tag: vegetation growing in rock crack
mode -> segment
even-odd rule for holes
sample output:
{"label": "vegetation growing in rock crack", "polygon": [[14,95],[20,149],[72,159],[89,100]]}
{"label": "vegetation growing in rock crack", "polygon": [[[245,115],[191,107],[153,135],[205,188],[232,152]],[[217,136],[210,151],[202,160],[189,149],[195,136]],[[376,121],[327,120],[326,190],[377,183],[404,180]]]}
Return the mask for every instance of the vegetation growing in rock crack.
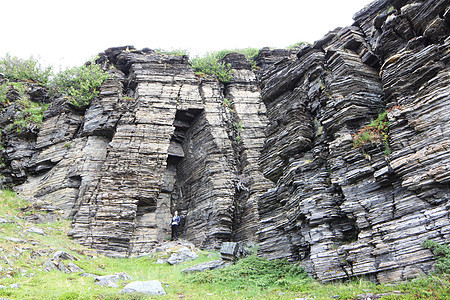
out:
{"label": "vegetation growing in rock crack", "polygon": [[421,244],[421,246],[430,249],[433,253],[436,259],[436,263],[434,264],[434,268],[435,266],[437,272],[440,273],[450,274],[450,248],[449,244],[439,244],[438,242],[431,240],[427,240]]}
{"label": "vegetation growing in rock crack", "polygon": [[232,72],[230,64],[226,64],[220,61],[224,57],[220,58],[217,52],[212,52],[207,54],[203,57],[196,57],[191,60],[191,65],[196,75],[201,76],[204,74],[209,75],[216,76],[219,81],[226,83],[230,82],[232,78]]}
{"label": "vegetation growing in rock crack", "polygon": [[11,121],[13,122],[7,129],[12,130],[14,127],[18,133],[25,129],[29,129],[38,128],[42,121],[44,113],[48,106],[48,104],[40,102],[34,102],[30,100],[29,94],[33,85],[43,86],[44,87],[48,84],[52,74],[51,68],[42,68],[39,62],[33,58],[23,59],[11,56],[8,53],[4,58],[0,59],[0,72],[4,78],[0,82],[0,106],[2,110],[6,109],[14,98],[17,112]]}
{"label": "vegetation growing in rock crack", "polygon": [[42,102],[43,98],[38,101],[34,101],[30,95],[31,91],[36,85],[48,89],[50,96],[64,95],[68,96],[72,104],[78,106],[86,106],[99,93],[99,89],[104,80],[109,79],[109,75],[101,69],[98,65],[91,63],[79,67],[75,67],[53,74],[51,67],[42,67],[38,60],[33,58],[25,59],[18,58],[8,54],[0,60],[0,72],[3,78],[0,78],[0,108],[3,110],[14,102],[17,111],[10,125],[7,129],[20,132],[26,129],[32,130],[40,127],[45,112],[50,104]]}
{"label": "vegetation growing in rock crack", "polygon": [[353,144],[354,148],[360,148],[367,144],[374,143],[383,143],[385,149],[384,153],[389,155],[391,151],[389,145],[388,137],[389,131],[389,127],[390,123],[387,118],[387,110],[379,114],[377,118],[361,129],[359,129],[357,133],[353,135]]}
{"label": "vegetation growing in rock crack", "polygon": [[232,52],[236,52],[244,55],[249,62],[251,63],[252,67],[256,67],[256,57],[258,56],[259,50],[255,48],[245,48],[243,49],[234,49],[232,50],[226,49],[214,52],[208,52],[205,56],[201,57],[196,57],[191,59],[191,65],[196,75],[200,76],[205,75],[209,75],[216,76],[218,80],[224,83],[228,83],[233,77],[231,66],[230,64],[227,64],[222,61],[224,57],[228,54]]}

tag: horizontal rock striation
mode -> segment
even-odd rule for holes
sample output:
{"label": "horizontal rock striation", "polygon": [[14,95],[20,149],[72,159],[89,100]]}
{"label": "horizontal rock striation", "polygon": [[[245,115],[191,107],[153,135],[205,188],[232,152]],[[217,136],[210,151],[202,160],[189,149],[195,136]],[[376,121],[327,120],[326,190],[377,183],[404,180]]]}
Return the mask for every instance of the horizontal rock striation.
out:
{"label": "horizontal rock striation", "polygon": [[[180,235],[198,247],[219,249],[223,242],[235,241],[259,244],[259,254],[271,259],[282,258],[301,262],[309,273],[323,282],[365,275],[379,282],[399,281],[430,272],[434,261],[431,252],[419,244],[428,239],[447,244],[450,239],[450,152],[449,148],[450,40],[449,36],[450,6],[448,0],[401,1],[377,0],[354,15],[354,25],[331,31],[312,45],[304,44],[292,49],[261,49],[253,67],[240,53],[230,53],[222,59],[233,71],[232,79],[224,84],[213,77],[195,75],[186,56],[170,56],[147,49],[137,50],[130,46],[107,49],[96,62],[112,75],[102,86],[98,97],[86,108],[74,107],[65,97],[53,98],[40,128],[30,128],[20,133],[12,131],[2,135],[3,184],[21,184],[17,188],[24,197],[51,204],[73,220],[73,227],[69,234],[81,243],[110,256],[135,256],[150,253],[161,242],[169,238],[171,217],[176,210],[181,217]],[[387,115],[386,132],[379,129],[358,148],[353,141],[383,111]],[[3,103],[0,126],[9,128],[16,111],[17,90],[11,89]],[[45,91],[29,86],[27,92],[32,101],[49,101]]]}
{"label": "horizontal rock striation", "polygon": [[214,78],[202,78],[195,76],[186,56],[173,56],[161,54],[148,49],[139,50],[129,46],[107,49],[97,60],[112,76],[102,84],[99,96],[84,110],[72,106],[64,96],[54,100],[47,111],[41,128],[30,148],[31,158],[25,162],[29,175],[27,181],[18,188],[23,196],[53,203],[67,217],[73,217],[73,227],[69,234],[83,244],[111,256],[141,255],[150,252],[160,242],[170,237],[170,222],[172,213],[177,209],[182,217],[180,228],[183,237],[204,248],[220,248],[221,242],[236,239],[256,242],[258,225],[257,198],[265,189],[267,182],[259,170],[258,160],[264,140],[265,116],[264,105],[259,102],[259,89],[249,63],[243,56],[231,56],[227,58],[235,70],[235,79],[225,86]]}
{"label": "horizontal rock striation", "polygon": [[[334,30],[310,47],[306,46],[298,52],[297,60],[287,56],[278,62],[266,64],[260,75],[263,100],[267,107],[268,126],[266,130],[267,137],[261,158],[261,167],[264,175],[275,183],[259,200],[259,212],[261,220],[260,241],[260,253],[271,258],[287,257],[294,261],[301,260],[309,272],[324,281],[370,274],[380,282],[408,279],[431,271],[432,254],[419,245],[429,238],[444,243],[449,241],[449,151],[447,145],[449,136],[447,111],[448,105],[448,51],[449,47],[448,22],[445,18],[449,1],[376,1],[355,15],[355,25]],[[378,139],[360,149],[354,149],[352,137],[380,112],[387,109],[390,123],[387,147]],[[265,53],[264,61],[269,61]]]}

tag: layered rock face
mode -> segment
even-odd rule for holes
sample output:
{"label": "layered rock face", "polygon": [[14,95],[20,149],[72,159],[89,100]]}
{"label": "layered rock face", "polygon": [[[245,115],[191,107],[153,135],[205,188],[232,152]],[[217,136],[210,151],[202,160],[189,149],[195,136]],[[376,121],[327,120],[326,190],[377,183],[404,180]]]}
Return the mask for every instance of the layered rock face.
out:
{"label": "layered rock face", "polygon": [[[355,15],[355,25],[333,31],[311,46],[304,46],[292,60],[287,52],[284,60],[264,65],[260,77],[262,99],[266,105],[269,124],[261,161],[263,174],[277,184],[259,199],[259,212],[261,220],[260,252],[271,258],[287,257],[303,261],[309,272],[324,281],[372,273],[381,282],[410,278],[428,272],[431,268],[429,251],[423,249],[419,244],[429,238],[443,243],[450,241],[449,198],[449,124],[448,120],[449,74],[448,1],[377,1]],[[381,141],[374,141],[360,149],[354,149],[352,136],[386,108],[390,122],[389,149],[385,149]]]}
{"label": "layered rock face", "polygon": [[[428,238],[443,243],[450,241],[449,107],[450,77],[449,2],[444,0],[424,1],[400,1],[378,0],[357,13],[352,26],[336,29],[314,43],[289,50],[261,49],[255,70],[242,54],[230,53],[223,59],[234,70],[231,82],[221,83],[216,78],[195,76],[186,56],[169,56],[147,49],[137,50],[132,47],[111,48],[100,54],[98,62],[113,76],[102,85],[100,94],[85,111],[74,107],[63,97],[54,100],[46,112],[41,129],[30,136],[11,139],[6,148],[8,178],[21,185],[17,188],[23,196],[52,203],[74,221],[70,235],[81,243],[114,257],[149,253],[157,244],[169,238],[171,215],[176,209],[182,217],[181,236],[202,248],[219,248],[223,241],[258,242],[260,254],[271,259],[284,258],[302,262],[308,272],[323,281],[367,275],[381,282],[407,279],[430,271],[433,263],[432,253],[419,245]],[[390,123],[388,135],[354,148],[353,136],[382,111],[386,111]]]}
{"label": "layered rock face", "polygon": [[63,98],[55,100],[47,111],[43,124],[35,143],[35,154],[26,166],[31,174],[26,183],[19,187],[22,195],[53,203],[62,210],[65,217],[73,217],[73,228],[69,234],[83,244],[113,256],[139,255],[150,252],[156,244],[169,238],[171,216],[176,209],[182,217],[181,230],[184,238],[193,241],[196,245],[207,248],[219,248],[222,242],[235,239],[256,242],[258,225],[257,199],[266,189],[267,182],[259,170],[258,161],[264,140],[265,117],[255,76],[243,55],[231,54],[226,58],[235,68],[235,78],[225,86],[214,78],[196,78],[186,56],[168,56],[149,50],[138,51],[130,46],[109,49],[100,55],[98,62],[113,76],[103,84],[99,95],[85,111],[75,109]]}

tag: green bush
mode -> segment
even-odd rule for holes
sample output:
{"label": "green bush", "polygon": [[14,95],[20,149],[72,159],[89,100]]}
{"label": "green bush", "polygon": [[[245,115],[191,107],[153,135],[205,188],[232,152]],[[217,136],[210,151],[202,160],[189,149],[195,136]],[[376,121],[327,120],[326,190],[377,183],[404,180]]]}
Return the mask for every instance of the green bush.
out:
{"label": "green bush", "polygon": [[233,288],[243,289],[249,286],[257,286],[261,288],[267,288],[271,286],[283,286],[287,285],[294,280],[299,281],[306,280],[309,278],[306,272],[300,266],[291,264],[285,259],[281,260],[277,259],[269,261],[264,258],[251,256],[245,259],[242,259],[232,266],[222,269],[198,273],[190,276],[186,280],[195,283],[225,284]]}
{"label": "green bush", "polygon": [[249,62],[251,63],[252,67],[256,67],[256,59],[259,53],[259,50],[255,48],[246,48],[242,49],[226,49],[214,52],[209,52],[203,57],[198,57],[191,59],[191,65],[197,75],[202,75],[204,74],[216,76],[220,82],[228,83],[233,78],[231,66],[230,64],[226,64],[220,61],[227,55],[232,52],[236,52],[244,55]]}
{"label": "green bush", "polygon": [[448,244],[447,245],[443,244],[442,245],[432,240],[427,240],[421,244],[421,246],[430,249],[433,253],[436,259],[435,267],[438,273],[441,273],[450,274],[450,248]]}
{"label": "green bush", "polygon": [[110,77],[108,73],[102,70],[99,65],[92,63],[91,64],[87,64],[80,67],[74,67],[61,72],[55,75],[50,84],[50,90],[52,95],[56,95],[63,94],[69,97],[72,104],[79,107],[87,106],[95,96],[99,95],[99,90],[103,82]]}
{"label": "green bush", "polygon": [[221,50],[217,52],[217,55],[219,59],[223,59],[226,55],[232,52],[235,52],[244,55],[247,60],[251,63],[252,67],[256,67],[256,57],[257,59],[259,53],[259,49],[255,48],[244,48],[240,49],[227,49]]}
{"label": "green bush", "polygon": [[310,43],[302,41],[300,42],[298,42],[288,46],[287,49],[291,49],[304,45],[310,44]]}
{"label": "green bush", "polygon": [[216,76],[219,81],[226,83],[230,82],[232,78],[232,72],[230,64],[225,64],[222,62],[220,62],[220,58],[217,53],[210,52],[203,57],[192,58],[191,65],[197,75],[207,74],[208,75]]}
{"label": "green bush", "polygon": [[51,67],[42,68],[40,64],[36,59],[32,58],[26,59],[21,59],[7,54],[4,58],[0,59],[0,73],[4,74],[6,78],[13,80],[20,81],[29,81],[37,83],[42,85],[46,85],[53,74]]}

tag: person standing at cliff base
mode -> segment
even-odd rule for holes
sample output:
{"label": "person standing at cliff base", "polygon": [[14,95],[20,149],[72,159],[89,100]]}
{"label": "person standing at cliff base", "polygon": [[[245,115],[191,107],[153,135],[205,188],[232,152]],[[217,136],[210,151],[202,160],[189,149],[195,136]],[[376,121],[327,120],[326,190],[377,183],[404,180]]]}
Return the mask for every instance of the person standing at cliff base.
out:
{"label": "person standing at cliff base", "polygon": [[171,241],[177,240],[178,238],[178,226],[180,222],[180,218],[177,211],[175,211],[174,214],[173,218],[172,216],[171,229],[171,233],[172,231],[171,237]]}

